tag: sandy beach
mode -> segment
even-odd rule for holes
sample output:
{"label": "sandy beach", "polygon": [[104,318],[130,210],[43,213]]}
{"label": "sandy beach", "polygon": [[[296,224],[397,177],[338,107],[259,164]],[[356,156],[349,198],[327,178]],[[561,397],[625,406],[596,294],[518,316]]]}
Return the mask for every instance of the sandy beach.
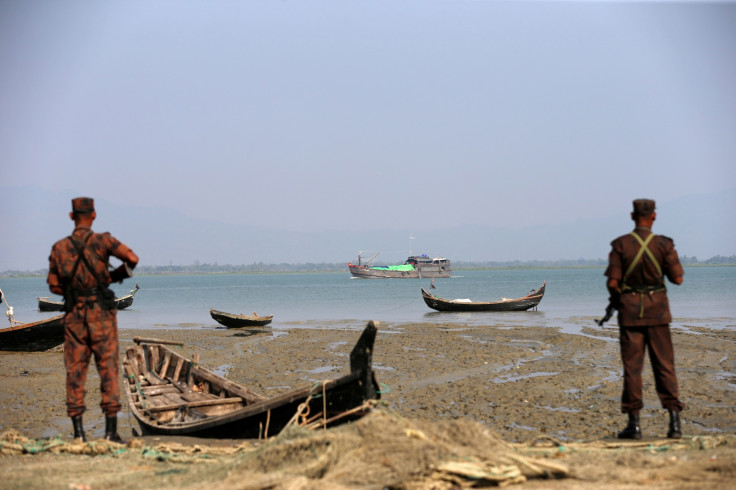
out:
{"label": "sandy beach", "polygon": [[[580,334],[566,334],[552,328],[411,324],[380,324],[373,360],[383,391],[379,414],[366,417],[366,424],[377,424],[381,416],[424,428],[423,433],[441,431],[454,441],[451,447],[474,448],[476,434],[517,449],[539,450],[532,456],[566,466],[564,479],[527,479],[524,488],[626,488],[643,483],[652,488],[701,488],[706,480],[711,488],[726,488],[736,480],[736,375],[736,331],[695,328],[673,331],[681,396],[687,407],[682,415],[684,439],[679,443],[666,439],[668,415],[659,406],[649,365],[644,368],[645,409],[642,414],[643,442],[619,444],[614,435],[626,422],[619,410],[621,380],[616,327],[588,328]],[[72,488],[71,484],[89,485],[74,488],[196,488],[219,482],[230,488],[424,488],[432,457],[407,474],[395,472],[385,477],[367,471],[363,478],[350,470],[348,450],[338,462],[316,475],[295,464],[263,473],[231,455],[212,458],[207,469],[185,462],[146,459],[130,447],[125,455],[114,458],[63,454],[11,455],[0,457],[5,489],[33,486]],[[349,353],[361,332],[355,329],[315,328],[298,325],[251,334],[233,329],[198,329],[122,330],[121,351],[131,344],[134,336],[162,338],[184,342],[184,354],[200,353],[200,363],[262,394],[269,396],[347,373]],[[71,425],[65,411],[63,360],[59,351],[39,353],[0,353],[2,431],[14,430],[26,438],[71,438]],[[85,423],[88,435],[102,437],[104,420],[99,408],[99,379],[94,368],[90,368]],[[251,441],[170,441],[148,436],[135,440],[138,446],[181,442],[234,447]],[[137,426],[125,407],[120,416],[121,435],[128,440]],[[464,456],[487,458],[488,441]],[[251,485],[221,475],[246,474]],[[145,480],[131,474],[133,467],[148,475]],[[540,451],[539,440],[556,450]],[[326,433],[341,433],[358,428],[332,429]],[[376,437],[362,432],[363,443]],[[37,471],[41,464],[55,471]],[[204,471],[203,480],[191,477]]]}

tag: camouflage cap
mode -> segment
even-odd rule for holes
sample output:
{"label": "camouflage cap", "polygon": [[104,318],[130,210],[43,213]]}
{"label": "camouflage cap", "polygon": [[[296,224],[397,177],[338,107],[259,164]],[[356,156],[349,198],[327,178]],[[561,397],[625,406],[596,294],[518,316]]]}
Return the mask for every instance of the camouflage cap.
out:
{"label": "camouflage cap", "polygon": [[643,216],[649,215],[655,211],[655,201],[650,199],[637,199],[633,201],[633,212],[638,215]]}
{"label": "camouflage cap", "polygon": [[72,211],[75,213],[82,214],[91,213],[95,211],[94,206],[94,199],[87,197],[80,197],[72,199]]}

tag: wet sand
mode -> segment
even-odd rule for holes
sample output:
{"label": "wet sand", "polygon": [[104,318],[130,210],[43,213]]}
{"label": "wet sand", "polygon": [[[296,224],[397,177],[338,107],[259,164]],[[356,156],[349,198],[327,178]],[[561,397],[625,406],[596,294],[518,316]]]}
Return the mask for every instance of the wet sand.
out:
{"label": "wet sand", "polygon": [[[386,408],[407,419],[433,423],[465,420],[478,423],[510,443],[529,443],[543,436],[562,443],[594,441],[610,438],[626,423],[619,411],[621,372],[616,327],[584,329],[580,335],[566,334],[552,328],[468,326],[452,323],[437,325],[413,323],[409,324],[380,324],[373,359]],[[131,344],[134,336],[162,338],[184,342],[184,354],[199,353],[201,364],[268,397],[347,373],[350,351],[360,335],[360,329],[317,328],[294,325],[253,334],[233,329],[197,329],[171,328],[120,331],[121,351]],[[715,436],[736,433],[736,331],[691,328],[673,331],[681,396],[687,407],[681,416],[685,436]],[[63,360],[60,351],[39,353],[0,353],[0,408],[3,414],[0,430],[15,429],[27,437],[71,437],[71,425],[65,411]],[[645,409],[642,413],[642,428],[646,441],[663,439],[667,430],[667,413],[659,407],[650,366],[644,370]],[[89,436],[100,437],[103,432],[103,417],[99,408],[99,379],[93,366],[88,379],[85,424]],[[131,438],[131,428],[137,427],[125,406],[120,415],[120,431],[124,438]],[[736,477],[736,460],[730,462]]]}

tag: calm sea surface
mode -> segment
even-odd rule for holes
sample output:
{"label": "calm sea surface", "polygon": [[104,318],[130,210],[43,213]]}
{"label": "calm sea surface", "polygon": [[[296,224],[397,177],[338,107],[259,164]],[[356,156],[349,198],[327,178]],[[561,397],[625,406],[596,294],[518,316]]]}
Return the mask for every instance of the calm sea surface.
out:
{"label": "calm sea surface", "polygon": [[[565,332],[578,332],[582,326],[594,326],[594,320],[602,316],[607,302],[603,269],[535,269],[531,270],[483,270],[457,271],[452,278],[434,280],[436,294],[448,299],[461,298],[490,301],[523,296],[547,281],[546,293],[537,311],[497,313],[440,313],[428,308],[421,298],[420,287],[429,288],[430,279],[397,279],[369,280],[352,278],[349,273],[240,274],[224,275],[140,276],[112,286],[118,297],[127,294],[137,282],[141,287],[131,308],[118,312],[119,329],[159,329],[165,326],[181,328],[220,328],[209,315],[209,308],[235,313],[274,315],[273,328],[361,328],[370,319],[390,324],[410,322],[437,324],[456,322],[472,325],[533,326],[561,327]],[[683,286],[668,285],[674,327],[705,326],[719,329],[736,327],[736,267],[687,267]],[[50,296],[43,277],[27,278],[0,278],[0,286],[19,321],[31,322],[54,315],[37,311],[37,296]],[[0,325],[7,326],[5,319],[0,317]],[[7,307],[3,303],[0,312],[4,313]],[[609,325],[615,325],[615,315]]]}

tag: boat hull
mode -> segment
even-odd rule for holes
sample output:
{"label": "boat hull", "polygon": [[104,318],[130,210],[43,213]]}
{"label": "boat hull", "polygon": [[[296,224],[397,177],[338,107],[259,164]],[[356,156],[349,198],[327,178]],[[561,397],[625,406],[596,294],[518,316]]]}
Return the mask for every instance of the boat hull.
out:
{"label": "boat hull", "polygon": [[540,288],[533,291],[525,297],[495,302],[472,302],[445,299],[431,294],[423,288],[421,288],[423,298],[427,306],[435,310],[443,312],[484,312],[525,311],[537,307],[544,295],[546,287],[545,281]]}
{"label": "boat hull", "polygon": [[[366,401],[381,397],[372,367],[372,353],[377,329],[371,321],[362,334],[350,356],[350,374],[270,398],[258,394],[239,384],[213,373],[165,346],[158,340],[135,339],[138,345],[127,350],[123,364],[125,371],[124,386],[130,409],[144,434],[174,435],[210,438],[266,438],[277,434],[295,421],[306,427],[322,426],[326,427],[360,417],[364,413]],[[305,418],[296,417],[303,413]]]}
{"label": "boat hull", "polygon": [[[38,309],[43,312],[58,311],[64,311],[64,302],[50,300],[49,297],[38,297]],[[140,289],[137,283],[133,292],[127,295],[115,299],[115,303],[116,309],[121,310],[130,307],[133,303],[136,292]]]}
{"label": "boat hull", "polygon": [[401,279],[424,278],[447,278],[451,277],[452,272],[451,268],[443,266],[423,266],[410,271],[400,271],[359,265],[347,264],[353,277],[368,279],[375,279],[396,278]]}
{"label": "boat hull", "polygon": [[262,316],[253,316],[232,314],[212,309],[210,309],[210,314],[213,319],[222,325],[228,328],[261,327],[269,325],[272,321],[274,315]]}
{"label": "boat hull", "polygon": [[48,350],[64,343],[64,332],[63,319],[64,315],[59,315],[51,318],[31,323],[22,324],[0,330],[0,350],[5,351],[35,352]]}

